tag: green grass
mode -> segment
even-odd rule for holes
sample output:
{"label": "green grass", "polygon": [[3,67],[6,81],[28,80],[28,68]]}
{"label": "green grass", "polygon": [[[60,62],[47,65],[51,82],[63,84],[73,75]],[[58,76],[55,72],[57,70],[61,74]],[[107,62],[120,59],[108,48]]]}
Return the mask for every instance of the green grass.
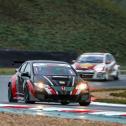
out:
{"label": "green grass", "polygon": [[91,91],[94,92],[104,92],[107,91],[105,92],[109,91],[113,91],[126,90],[126,88],[104,88],[102,89],[96,89]]}
{"label": "green grass", "polygon": [[55,1],[49,0],[0,0],[0,18],[3,20],[0,20],[0,48],[7,48],[25,50],[31,50],[54,51],[67,51],[69,50],[76,51],[80,54],[84,52],[99,52],[99,51],[112,53],[117,58],[118,62],[122,64],[126,64],[126,50],[125,52],[126,44],[126,16],[125,12],[120,9],[117,5],[112,3],[108,0],[53,0]]}
{"label": "green grass", "polygon": [[0,75],[11,75],[15,73],[15,68],[0,68]]}
{"label": "green grass", "polygon": [[118,4],[120,8],[126,11],[126,0],[110,0]]}
{"label": "green grass", "polygon": [[120,93],[112,93],[110,94],[111,96],[120,97],[126,98],[126,90]]}
{"label": "green grass", "polygon": [[[103,89],[92,91],[95,92],[99,92],[100,95],[100,91],[102,94],[102,92],[106,92],[107,93],[109,91],[113,92],[109,94],[111,95],[109,96],[113,96],[113,98],[109,98],[108,96],[108,98],[104,98],[96,99],[96,102],[100,102],[113,103],[122,104],[126,104],[126,89],[122,88],[118,89],[114,88],[116,89]],[[115,91],[122,91],[120,93],[116,93]]]}

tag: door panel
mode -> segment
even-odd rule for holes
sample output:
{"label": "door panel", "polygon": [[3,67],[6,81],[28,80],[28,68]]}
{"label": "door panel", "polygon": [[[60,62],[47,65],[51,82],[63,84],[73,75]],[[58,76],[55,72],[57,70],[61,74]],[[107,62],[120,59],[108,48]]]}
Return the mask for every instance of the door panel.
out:
{"label": "door panel", "polygon": [[21,73],[23,73],[26,67],[27,63],[24,63],[19,70],[17,74],[17,87],[18,89],[17,90],[19,95],[22,94],[23,94],[23,80],[24,80],[21,75]]}
{"label": "door panel", "polygon": [[108,64],[106,64],[109,75],[110,74],[114,71],[115,61],[112,55],[107,55],[106,59],[106,63]]}

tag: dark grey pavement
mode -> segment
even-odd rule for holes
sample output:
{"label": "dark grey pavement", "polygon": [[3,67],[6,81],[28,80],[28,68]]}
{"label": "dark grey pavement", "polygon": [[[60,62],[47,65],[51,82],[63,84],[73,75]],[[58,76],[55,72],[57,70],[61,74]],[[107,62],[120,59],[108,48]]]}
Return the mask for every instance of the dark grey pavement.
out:
{"label": "dark grey pavement", "polygon": [[5,102],[9,101],[8,100],[7,98],[8,96],[8,86],[7,88],[9,80],[11,76],[7,76],[1,75],[0,78],[0,101]]}
{"label": "dark grey pavement", "polygon": [[[103,81],[105,82],[101,81],[89,81],[89,83],[90,87],[98,89],[101,88],[109,88],[107,89],[112,88],[126,88],[126,75],[121,75],[120,78],[120,80],[116,81]],[[7,94],[8,88],[7,89],[8,82],[11,76],[5,75],[0,75],[0,101],[7,102],[8,101],[7,98],[8,92]]]}
{"label": "dark grey pavement", "polygon": [[106,89],[113,88],[126,88],[126,75],[120,75],[120,79],[115,81],[89,81],[89,82],[91,86],[91,87],[98,88],[108,88]]}
{"label": "dark grey pavement", "polygon": [[[125,116],[121,116],[121,114],[125,114],[126,116],[126,105],[117,105],[101,103],[92,102],[90,106],[86,107],[82,106],[78,106],[80,105],[76,103],[72,103],[70,104],[65,106],[61,105],[58,103],[52,103],[42,102],[34,104],[29,104],[27,105],[34,108],[32,109],[14,109],[13,107],[11,108],[5,108],[3,107],[6,102],[6,106],[11,106],[16,105],[20,107],[24,106],[25,104],[24,105],[23,101],[18,103],[13,104],[8,103],[7,94],[8,96],[8,82],[11,76],[2,76],[1,74],[0,79],[0,112],[7,112],[23,114],[32,114],[36,115],[36,114],[40,115],[44,115],[56,117],[65,118],[70,118],[95,120],[112,122],[116,122],[124,124],[126,124],[126,118]],[[91,87],[96,88],[126,88],[126,75],[124,75],[120,77],[120,80],[116,81],[108,81],[104,82],[98,81],[90,81],[89,83]],[[63,109],[69,110],[67,109],[80,110],[89,110],[98,111],[94,114],[86,113],[63,112],[59,110],[65,110]]]}

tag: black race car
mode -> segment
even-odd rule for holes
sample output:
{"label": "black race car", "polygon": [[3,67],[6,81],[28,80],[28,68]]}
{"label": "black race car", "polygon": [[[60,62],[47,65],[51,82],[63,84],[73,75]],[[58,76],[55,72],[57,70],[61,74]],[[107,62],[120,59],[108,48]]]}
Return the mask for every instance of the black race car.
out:
{"label": "black race car", "polygon": [[13,75],[8,84],[8,98],[9,102],[16,102],[19,100],[24,100],[26,104],[27,103],[33,103],[37,101],[52,102],[60,102],[64,105],[69,103],[70,102],[79,102],[80,105],[82,105],[86,106],[90,104],[91,100],[89,89],[87,82],[86,82],[78,76],[75,70],[69,64],[65,62],[55,61],[35,60],[31,61],[27,61],[20,66],[15,75]]}

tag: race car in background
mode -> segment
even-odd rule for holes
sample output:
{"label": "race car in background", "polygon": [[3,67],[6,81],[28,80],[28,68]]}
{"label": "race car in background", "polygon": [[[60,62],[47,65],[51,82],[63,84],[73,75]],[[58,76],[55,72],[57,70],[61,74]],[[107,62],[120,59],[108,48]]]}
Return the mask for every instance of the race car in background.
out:
{"label": "race car in background", "polygon": [[89,105],[91,101],[91,99],[88,84],[84,80],[80,78],[76,72],[71,66],[71,65],[65,62],[55,61],[34,60],[32,61],[27,61],[21,65],[21,66],[17,71],[15,75],[13,75],[8,84],[8,98],[9,102],[16,102],[19,100],[24,100],[25,103],[33,103],[37,101],[52,102],[60,102],[64,105],[69,103],[70,102],[79,102],[80,105],[85,106]]}
{"label": "race car in background", "polygon": [[82,78],[87,79],[105,80],[108,80],[113,78],[114,80],[118,80],[119,78],[119,72],[120,74],[119,67],[121,66],[117,65],[117,64],[115,59],[112,54],[108,53],[85,53],[81,55],[77,58],[76,62],[75,60],[73,65],[72,65],[77,72]]}

